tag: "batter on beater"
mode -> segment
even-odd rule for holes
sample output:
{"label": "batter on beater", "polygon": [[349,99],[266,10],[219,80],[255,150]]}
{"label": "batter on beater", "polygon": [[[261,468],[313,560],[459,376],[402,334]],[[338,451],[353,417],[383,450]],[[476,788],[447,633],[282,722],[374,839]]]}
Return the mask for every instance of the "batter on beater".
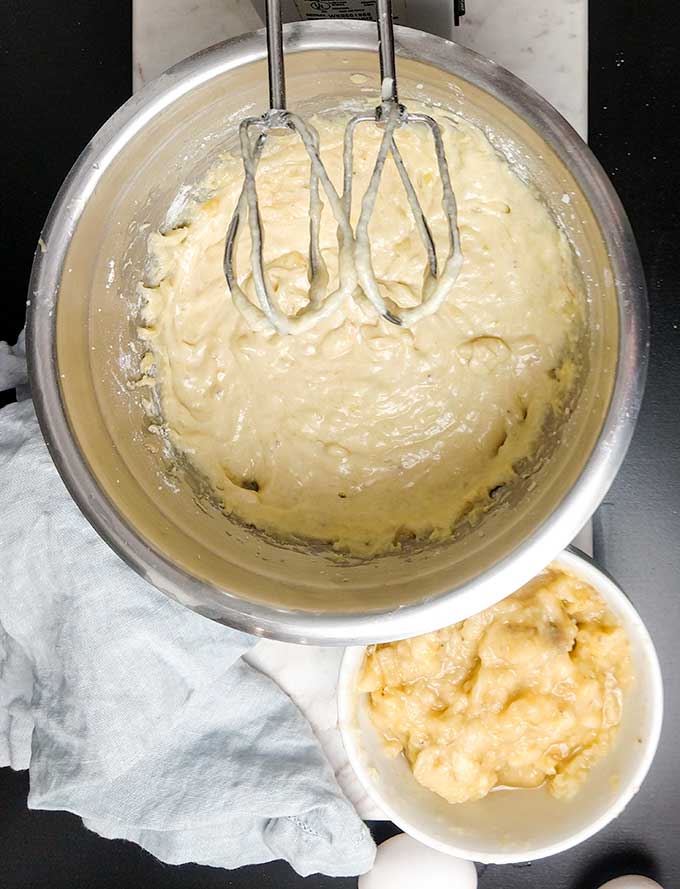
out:
{"label": "batter on beater", "polygon": [[[158,271],[152,287],[141,285],[144,301],[142,335],[150,349],[145,363],[156,379],[166,435],[209,483],[230,514],[278,538],[316,541],[359,556],[372,556],[417,541],[444,539],[471,507],[491,502],[489,493],[514,479],[518,462],[535,454],[547,416],[562,411],[579,375],[574,358],[585,320],[585,300],[569,245],[540,200],[497,153],[480,130],[463,120],[439,118],[457,202],[463,265],[452,292],[437,312],[408,329],[390,324],[358,295],[312,329],[293,336],[251,328],[231,300],[222,269],[225,231],[242,185],[241,161],[229,157],[206,182],[214,197],[197,207],[188,225],[150,238],[149,250]],[[269,139],[257,175],[267,274],[281,309],[291,316],[306,303],[308,287],[309,161],[298,140],[283,136]],[[387,163],[369,231],[374,269],[383,294],[402,307],[416,305],[422,290],[426,258],[394,165]],[[432,140],[412,126],[396,137],[441,256],[449,249]],[[346,118],[337,115],[312,118],[320,137],[321,157],[337,189],[342,183],[342,139]],[[360,195],[365,191],[380,140],[378,127],[364,126],[355,138],[354,183]],[[326,208],[322,216],[321,245],[333,287],[337,269],[336,223]],[[237,244],[236,265],[244,291],[252,297],[247,233]]]}

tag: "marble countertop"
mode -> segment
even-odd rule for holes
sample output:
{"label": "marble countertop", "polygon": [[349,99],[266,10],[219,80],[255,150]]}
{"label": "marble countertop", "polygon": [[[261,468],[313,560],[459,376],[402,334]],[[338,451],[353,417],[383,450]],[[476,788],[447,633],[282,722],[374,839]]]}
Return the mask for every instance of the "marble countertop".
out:
{"label": "marble countertop", "polygon": [[[495,0],[467,0],[468,12],[452,38],[503,65],[542,93],[585,138],[587,130],[587,0],[522,0],[512,3]],[[135,90],[181,59],[210,45],[262,26],[261,20],[250,0],[133,0],[133,79]],[[364,819],[379,819],[385,817],[366,796],[347,761],[337,727],[335,689],[342,649],[295,645],[263,640],[247,655],[250,662],[276,680],[307,715],[337,775],[341,785]],[[576,542],[587,551],[591,551],[591,534],[589,525]]]}
{"label": "marble countertop", "polygon": [[[463,23],[450,38],[498,62],[531,85],[544,96],[585,136],[587,126],[587,53],[588,49],[587,0],[518,0],[512,3],[495,0],[469,0]],[[133,82],[135,90],[182,59],[209,46],[245,32],[262,27],[262,21],[251,0],[133,0]]]}

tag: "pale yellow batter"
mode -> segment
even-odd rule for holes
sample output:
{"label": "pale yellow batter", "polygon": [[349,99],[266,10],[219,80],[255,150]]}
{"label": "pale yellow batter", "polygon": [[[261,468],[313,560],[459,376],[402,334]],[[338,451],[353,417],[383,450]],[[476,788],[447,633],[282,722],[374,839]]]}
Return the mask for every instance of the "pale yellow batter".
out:
{"label": "pale yellow batter", "polygon": [[591,767],[608,751],[621,719],[623,692],[632,680],[628,640],[593,588],[558,569],[551,569],[497,605],[461,623],[432,634],[372,648],[364,663],[358,690],[370,693],[370,715],[394,756],[404,750],[417,781],[452,803],[480,799],[497,786],[533,788],[545,783],[556,798],[569,798],[575,793]]}
{"label": "pale yellow batter", "polygon": [[[576,373],[572,357],[582,331],[584,302],[569,246],[538,198],[509,168],[478,129],[464,122],[442,119],[443,135],[458,206],[464,263],[455,287],[436,315],[421,320],[409,331],[383,320],[361,299],[348,299],[338,312],[307,333],[286,336],[252,329],[233,305],[222,271],[225,232],[243,180],[240,160],[230,157],[208,180],[215,197],[198,207],[189,225],[151,238],[150,250],[157,267],[155,286],[144,286],[144,336],[151,350],[145,364],[158,381],[166,434],[176,448],[185,453],[223,501],[226,511],[276,536],[314,539],[361,556],[379,553],[414,539],[442,539],[471,505],[489,502],[489,492],[512,479],[517,461],[532,454],[548,411],[559,412]],[[308,160],[295,137],[272,138],[257,173],[268,273],[281,306],[289,315],[304,305],[307,290]],[[402,306],[418,303],[426,260],[394,166],[388,161],[370,230],[375,271],[385,294]],[[448,244],[431,136],[411,127],[396,137],[443,258]],[[343,117],[312,119],[320,134],[322,157],[336,187],[340,189]],[[381,136],[373,125],[360,128],[355,147],[354,210],[360,204]],[[337,265],[336,225],[328,211],[323,212],[321,242],[333,286]],[[236,266],[246,293],[251,294],[247,233],[239,243]]]}

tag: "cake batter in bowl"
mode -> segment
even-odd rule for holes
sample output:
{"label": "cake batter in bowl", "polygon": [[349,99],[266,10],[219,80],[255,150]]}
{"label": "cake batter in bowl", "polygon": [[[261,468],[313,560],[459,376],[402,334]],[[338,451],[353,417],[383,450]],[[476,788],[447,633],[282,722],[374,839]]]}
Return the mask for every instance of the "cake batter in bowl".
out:
{"label": "cake batter in bowl", "polygon": [[[230,156],[209,175],[212,197],[198,206],[184,226],[150,236],[151,280],[140,288],[146,377],[159,399],[158,433],[200,472],[227,513],[281,540],[311,541],[363,558],[447,539],[475,509],[478,518],[507,495],[539,448],[546,423],[560,424],[579,390],[586,299],[569,243],[537,195],[510,170],[479,129],[453,116],[440,123],[456,193],[464,263],[451,292],[436,313],[401,328],[381,317],[361,292],[344,297],[338,308],[309,329],[286,336],[242,313],[226,293],[222,264],[224,232],[241,189],[241,160]],[[288,317],[307,303],[308,155],[297,136],[272,139],[259,166],[259,206],[266,233],[265,264],[279,303]],[[375,271],[387,297],[401,306],[418,305],[426,257],[394,165],[385,169],[369,234]],[[399,151],[421,195],[439,256],[446,254],[448,230],[432,141],[424,128],[409,126],[398,135]],[[311,119],[320,137],[322,162],[334,181],[341,181],[345,115],[334,113]],[[370,125],[356,136],[353,190],[360,194],[366,190],[382,131]],[[320,245],[334,290],[339,274],[335,216],[327,210],[321,214]],[[244,289],[252,291],[249,238],[241,238],[237,256]]]}
{"label": "cake batter in bowl", "polygon": [[[266,104],[262,35],[241,37],[182,63],[134,97],[97,135],[67,180],[48,220],[34,268],[30,328],[31,371],[38,413],[56,464],[83,511],[109,543],[152,583],[195,610],[239,628],[288,640],[340,643],[394,639],[450,624],[493,603],[498,588],[516,588],[541,569],[580,529],[602,498],[623,457],[639,405],[646,363],[646,303],[638,256],[625,216],[609,183],[583,143],[554,110],[515,77],[465,49],[417,32],[397,29],[397,53],[404,101],[426,100],[439,111],[478,127],[509,166],[520,190],[535,194],[536,211],[555,221],[564,235],[553,240],[554,257],[575,265],[573,281],[583,290],[584,322],[573,324],[573,344],[557,343],[552,367],[543,357],[542,378],[557,385],[576,367],[572,401],[557,398],[560,410],[546,411],[535,445],[511,463],[512,484],[486,485],[481,499],[463,491],[464,514],[432,522],[398,500],[387,508],[365,497],[367,515],[347,524],[348,535],[309,533],[312,509],[296,509],[295,499],[277,501],[277,522],[258,521],[243,508],[226,517],[212,477],[161,429],[166,420],[156,394],[147,344],[138,335],[139,326],[153,327],[148,294],[137,294],[138,281],[162,289],[164,262],[171,264],[186,224],[212,196],[206,176],[218,163],[240,117]],[[350,111],[377,96],[374,29],[361,23],[319,22],[287,29],[288,96],[307,115],[340,108]],[[532,353],[531,334],[516,311],[516,340],[527,334],[528,342],[479,342],[478,330],[457,329],[450,363],[440,360],[443,375],[457,362],[471,381],[475,366]],[[315,433],[306,465],[328,459],[337,517],[357,489],[340,490],[337,480],[346,444]],[[401,341],[361,345],[388,367],[375,377],[386,396],[402,403],[406,389],[388,355]],[[254,499],[271,479],[252,478],[249,465],[223,461],[224,476],[239,497]],[[440,330],[418,324],[407,335],[431,337],[422,355],[436,355]],[[371,542],[372,508],[389,517],[377,546]],[[502,455],[504,429],[491,426],[484,448]],[[157,230],[170,238],[149,264],[148,239]],[[209,305],[204,322],[218,327],[220,306]],[[304,445],[303,421],[292,411]],[[367,450],[365,466],[379,465]],[[447,413],[438,404],[432,422]],[[281,381],[271,367],[272,388]],[[261,398],[273,397],[264,385]]]}

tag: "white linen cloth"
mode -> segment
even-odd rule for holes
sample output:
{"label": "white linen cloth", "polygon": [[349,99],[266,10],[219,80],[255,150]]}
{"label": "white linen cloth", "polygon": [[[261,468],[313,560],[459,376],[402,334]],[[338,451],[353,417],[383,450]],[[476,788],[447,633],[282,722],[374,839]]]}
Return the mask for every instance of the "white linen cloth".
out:
{"label": "white linen cloth", "polygon": [[[193,862],[229,868],[283,858],[301,874],[353,875],[370,870],[376,850],[369,832],[343,794],[306,718],[274,682],[243,661],[241,655],[257,640],[207,620],[174,603],[134,573],[96,534],[69,496],[48,455],[29,398],[0,410],[0,764],[30,771],[29,808],[64,809],[80,815],[87,827],[105,837],[132,840],[167,863]],[[0,343],[0,388],[17,387],[18,395],[26,394],[23,340],[13,349]]]}

